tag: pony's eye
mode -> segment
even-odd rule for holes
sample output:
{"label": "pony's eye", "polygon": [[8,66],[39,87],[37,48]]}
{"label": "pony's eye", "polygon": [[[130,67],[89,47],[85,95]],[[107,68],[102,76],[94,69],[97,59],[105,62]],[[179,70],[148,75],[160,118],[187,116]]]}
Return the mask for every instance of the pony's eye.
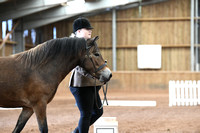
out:
{"label": "pony's eye", "polygon": [[98,53],[93,54],[96,56],[100,56],[100,54]]}

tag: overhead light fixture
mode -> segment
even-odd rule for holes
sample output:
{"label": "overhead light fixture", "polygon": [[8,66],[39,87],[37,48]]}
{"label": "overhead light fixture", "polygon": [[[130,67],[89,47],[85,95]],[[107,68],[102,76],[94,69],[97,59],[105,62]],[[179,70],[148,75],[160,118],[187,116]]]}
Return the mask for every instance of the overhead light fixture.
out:
{"label": "overhead light fixture", "polygon": [[67,2],[63,2],[62,4],[61,2],[61,6],[67,6]]}
{"label": "overhead light fixture", "polygon": [[85,4],[85,0],[71,0],[73,1],[68,1],[67,4],[69,6],[77,6]]}
{"label": "overhead light fixture", "polygon": [[70,14],[74,14],[82,12],[85,12],[87,10],[85,4],[85,0],[75,0],[67,2],[67,6],[66,11],[67,12]]}

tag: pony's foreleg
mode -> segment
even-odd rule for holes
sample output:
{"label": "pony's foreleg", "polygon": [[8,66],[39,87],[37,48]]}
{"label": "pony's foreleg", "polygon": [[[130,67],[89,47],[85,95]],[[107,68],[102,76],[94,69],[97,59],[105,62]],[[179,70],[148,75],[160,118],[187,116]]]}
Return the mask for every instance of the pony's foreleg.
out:
{"label": "pony's foreleg", "polygon": [[40,132],[43,133],[48,133],[48,129],[46,115],[46,108],[47,104],[42,102],[40,102],[33,108],[36,115],[39,127]]}
{"label": "pony's foreleg", "polygon": [[25,106],[22,110],[22,111],[19,117],[15,128],[13,132],[14,133],[20,133],[21,131],[24,127],[26,123],[33,113],[33,110],[31,108],[27,108]]}

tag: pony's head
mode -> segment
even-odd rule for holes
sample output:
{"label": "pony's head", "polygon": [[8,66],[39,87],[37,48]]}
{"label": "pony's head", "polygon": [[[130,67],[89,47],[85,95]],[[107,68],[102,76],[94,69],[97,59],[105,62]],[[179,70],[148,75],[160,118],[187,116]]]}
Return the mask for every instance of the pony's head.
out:
{"label": "pony's head", "polygon": [[112,76],[111,70],[109,69],[107,65],[107,61],[104,60],[100,52],[96,42],[98,40],[98,36],[95,37],[87,40],[86,51],[85,50],[84,55],[81,60],[81,64],[80,66],[82,67],[90,74],[94,77],[98,79],[99,79],[100,82],[104,82],[104,83],[109,81]]}

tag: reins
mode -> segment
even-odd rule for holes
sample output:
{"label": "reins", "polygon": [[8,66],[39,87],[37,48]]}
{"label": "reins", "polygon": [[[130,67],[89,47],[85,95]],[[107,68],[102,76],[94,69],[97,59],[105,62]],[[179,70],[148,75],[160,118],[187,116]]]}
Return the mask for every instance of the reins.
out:
{"label": "reins", "polygon": [[95,97],[96,105],[98,109],[102,109],[105,101],[106,101],[107,106],[108,105],[107,96],[106,98],[108,86],[108,82],[106,82],[106,88],[105,90],[104,85],[100,86],[103,88],[103,92],[104,96],[103,102],[99,108],[97,97],[97,93],[96,82],[96,77],[95,79],[95,92],[94,90],[95,94]]}

